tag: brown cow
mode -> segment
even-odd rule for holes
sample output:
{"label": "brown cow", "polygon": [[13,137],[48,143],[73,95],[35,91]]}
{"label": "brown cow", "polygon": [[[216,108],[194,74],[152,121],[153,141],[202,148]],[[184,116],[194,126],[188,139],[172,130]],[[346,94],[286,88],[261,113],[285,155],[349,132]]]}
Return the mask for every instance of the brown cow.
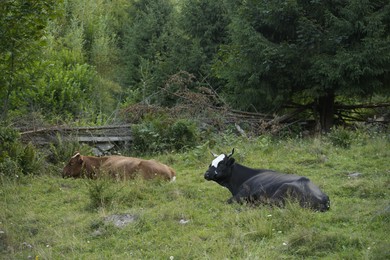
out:
{"label": "brown cow", "polygon": [[63,177],[69,177],[80,178],[78,177],[96,178],[102,174],[106,173],[113,177],[121,179],[133,178],[138,174],[145,179],[150,179],[156,177],[160,177],[164,179],[174,181],[176,177],[175,171],[170,167],[154,160],[146,160],[132,157],[118,156],[107,156],[103,157],[83,156],[79,153],[76,153],[70,160],[63,170]]}

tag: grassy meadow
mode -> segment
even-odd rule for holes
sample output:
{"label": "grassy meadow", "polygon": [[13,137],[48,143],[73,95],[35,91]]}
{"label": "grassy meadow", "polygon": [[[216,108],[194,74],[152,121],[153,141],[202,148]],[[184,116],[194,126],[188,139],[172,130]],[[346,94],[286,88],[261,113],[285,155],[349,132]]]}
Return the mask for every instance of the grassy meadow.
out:
{"label": "grassy meadow", "polygon": [[234,156],[239,163],[256,168],[267,168],[308,177],[331,198],[331,210],[324,213],[314,212],[291,203],[284,208],[263,207],[257,208],[247,205],[227,204],[226,200],[230,197],[229,191],[216,183],[207,181],[202,177],[212,159],[207,143],[184,153],[161,154],[153,157],[172,166],[177,172],[177,182],[167,183],[159,180],[147,181],[139,179],[123,182],[107,180],[65,179],[60,178],[61,165],[38,176],[20,176],[16,178],[2,178],[0,185],[0,259],[390,259],[390,144],[388,135],[355,133],[345,139],[335,136],[275,139],[268,136],[247,139],[228,135],[220,139],[212,151],[216,153],[229,153],[233,147],[237,150]]}

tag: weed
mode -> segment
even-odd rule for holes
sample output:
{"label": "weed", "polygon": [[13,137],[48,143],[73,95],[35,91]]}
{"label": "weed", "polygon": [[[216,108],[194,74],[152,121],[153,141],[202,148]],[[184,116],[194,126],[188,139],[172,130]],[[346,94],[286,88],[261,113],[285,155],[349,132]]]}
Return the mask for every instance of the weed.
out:
{"label": "weed", "polygon": [[109,208],[112,203],[116,192],[114,190],[112,181],[105,179],[97,179],[99,180],[95,180],[89,181],[87,183],[88,189],[88,193],[90,201],[88,208],[91,210],[97,210],[101,208]]}
{"label": "weed", "polygon": [[61,163],[66,162],[74,155],[76,151],[80,152],[82,154],[87,155],[91,153],[91,149],[87,145],[81,144],[76,141],[71,137],[67,140],[63,140],[63,139],[58,133],[54,142],[50,144],[49,150],[50,154],[48,157],[49,162],[53,164],[57,164]]}

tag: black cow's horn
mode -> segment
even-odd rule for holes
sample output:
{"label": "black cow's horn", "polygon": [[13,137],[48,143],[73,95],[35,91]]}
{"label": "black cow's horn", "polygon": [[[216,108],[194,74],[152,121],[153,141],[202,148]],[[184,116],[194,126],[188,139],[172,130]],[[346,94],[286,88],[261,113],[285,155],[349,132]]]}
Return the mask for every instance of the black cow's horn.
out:
{"label": "black cow's horn", "polygon": [[233,147],[232,152],[226,157],[231,157],[234,153],[234,149]]}
{"label": "black cow's horn", "polygon": [[210,152],[214,157],[218,157],[219,156],[211,151]]}

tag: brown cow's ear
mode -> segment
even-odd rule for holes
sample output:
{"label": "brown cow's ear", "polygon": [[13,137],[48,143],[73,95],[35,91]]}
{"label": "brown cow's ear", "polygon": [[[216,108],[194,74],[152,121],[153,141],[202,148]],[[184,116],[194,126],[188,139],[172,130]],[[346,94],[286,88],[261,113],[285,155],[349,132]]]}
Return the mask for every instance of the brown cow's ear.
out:
{"label": "brown cow's ear", "polygon": [[77,153],[72,157],[78,160],[77,161],[83,162],[83,159],[80,153]]}
{"label": "brown cow's ear", "polygon": [[77,150],[76,153],[71,157],[74,158],[78,158],[76,157],[80,156],[80,154]]}

